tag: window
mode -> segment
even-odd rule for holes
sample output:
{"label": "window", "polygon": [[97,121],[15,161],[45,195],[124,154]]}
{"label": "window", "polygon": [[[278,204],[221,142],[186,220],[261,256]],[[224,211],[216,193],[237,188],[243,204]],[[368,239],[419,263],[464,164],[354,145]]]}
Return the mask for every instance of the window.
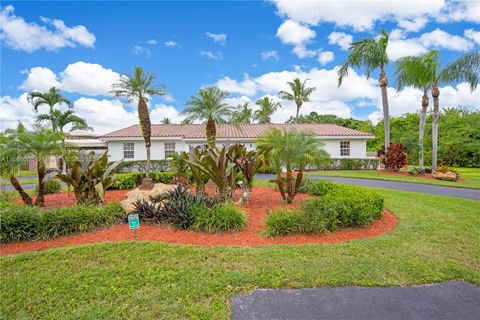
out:
{"label": "window", "polygon": [[123,143],[124,160],[125,159],[133,159],[134,157],[134,143]]}
{"label": "window", "polygon": [[175,154],[176,150],[175,149],[175,143],[173,142],[167,142],[163,144],[165,145],[164,146],[165,158],[173,154]]}
{"label": "window", "polygon": [[340,156],[350,156],[350,141],[340,141]]}

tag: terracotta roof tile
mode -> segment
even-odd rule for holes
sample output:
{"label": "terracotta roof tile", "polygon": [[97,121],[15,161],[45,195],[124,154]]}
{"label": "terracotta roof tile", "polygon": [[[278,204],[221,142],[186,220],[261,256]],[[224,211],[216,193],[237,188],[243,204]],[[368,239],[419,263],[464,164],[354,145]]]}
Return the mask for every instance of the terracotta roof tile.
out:
{"label": "terracotta roof tile", "polygon": [[[373,137],[372,134],[332,124],[244,124],[237,126],[229,124],[221,124],[217,126],[217,138],[256,138],[264,133],[270,128],[274,127],[279,129],[303,131],[318,136],[356,136]],[[187,139],[200,139],[205,138],[205,124],[190,124],[186,125],[174,124],[167,125],[161,124],[152,124],[152,137],[177,137]],[[132,125],[132,126],[109,133],[98,138],[102,139],[119,138],[141,137],[140,125]]]}

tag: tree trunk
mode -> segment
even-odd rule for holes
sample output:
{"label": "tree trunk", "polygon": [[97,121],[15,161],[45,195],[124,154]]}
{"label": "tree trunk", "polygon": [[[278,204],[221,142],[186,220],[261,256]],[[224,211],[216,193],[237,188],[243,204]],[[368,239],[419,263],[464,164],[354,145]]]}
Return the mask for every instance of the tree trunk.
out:
{"label": "tree trunk", "polygon": [[206,127],[206,131],[207,143],[209,147],[215,147],[216,141],[216,125],[214,120],[212,119],[214,118],[209,117],[207,121]]}
{"label": "tree trunk", "polygon": [[285,191],[283,187],[282,175],[281,174],[277,174],[276,182],[282,197],[282,200],[287,200],[285,193]]}
{"label": "tree trunk", "polygon": [[384,70],[384,66],[381,67],[381,72],[380,76],[379,83],[381,90],[382,99],[383,117],[384,121],[385,149],[389,148],[390,142],[390,131],[389,110],[388,99],[387,88],[388,82],[385,71]]}
{"label": "tree trunk", "polygon": [[438,142],[438,129],[439,107],[439,97],[440,93],[438,87],[439,86],[435,83],[432,87],[433,107],[433,114],[432,137],[432,173],[436,172],[437,166],[437,162]]}
{"label": "tree trunk", "polygon": [[[62,174],[66,174],[66,164],[65,157],[63,156],[61,157],[62,163]],[[65,140],[66,139],[62,138],[62,143],[63,153],[65,153]],[[63,135],[63,130],[61,132]]]}
{"label": "tree trunk", "polygon": [[420,116],[419,131],[419,168],[423,169],[424,165],[424,137],[426,118],[427,111],[429,103],[429,99],[427,94],[427,90],[425,88],[424,93],[422,99],[422,108]]}
{"label": "tree trunk", "polygon": [[300,170],[297,175],[295,183],[294,194],[295,197],[298,192],[301,184],[301,182],[303,178],[303,171]]}
{"label": "tree trunk", "polygon": [[11,176],[9,178],[10,182],[14,188],[20,195],[25,205],[31,206],[33,205],[32,200],[32,199],[24,190],[19,182],[14,175],[10,175]]}
{"label": "tree trunk", "polygon": [[35,201],[35,205],[41,207],[45,206],[44,205],[44,199],[45,191],[44,180],[46,168],[45,169],[45,164],[39,161],[37,161],[38,182],[38,194]]}
{"label": "tree trunk", "polygon": [[287,197],[287,203],[291,203],[293,201],[292,184],[293,176],[292,178],[292,173],[290,169],[287,169],[286,175],[286,179]]}
{"label": "tree trunk", "polygon": [[296,119],[298,119],[299,113],[299,111],[302,105],[302,103],[297,103],[296,115]]}
{"label": "tree trunk", "polygon": [[144,98],[140,97],[138,105],[138,113],[140,125],[142,132],[143,137],[145,142],[147,159],[146,164],[146,178],[150,178],[150,157],[151,135],[151,123],[147,104]]}

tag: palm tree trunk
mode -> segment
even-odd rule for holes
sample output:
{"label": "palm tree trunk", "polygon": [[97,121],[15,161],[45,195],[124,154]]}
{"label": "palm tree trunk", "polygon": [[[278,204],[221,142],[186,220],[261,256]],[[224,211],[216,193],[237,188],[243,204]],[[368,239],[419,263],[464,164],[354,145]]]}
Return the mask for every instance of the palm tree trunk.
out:
{"label": "palm tree trunk", "polygon": [[294,192],[294,196],[298,193],[301,183],[301,182],[303,178],[303,170],[299,170],[297,175],[296,178]]}
{"label": "palm tree trunk", "polygon": [[426,118],[427,111],[429,103],[428,94],[427,96],[427,91],[425,88],[424,93],[422,99],[422,108],[420,116],[419,131],[419,168],[423,169],[424,165],[424,137]]}
{"label": "palm tree trunk", "polygon": [[147,159],[146,160],[146,178],[149,179],[150,177],[150,158],[151,136],[151,123],[149,115],[148,107],[144,98],[140,97],[138,105],[138,114],[139,118],[140,126],[142,130],[142,134],[145,142]]}
{"label": "palm tree trunk", "polygon": [[286,175],[286,179],[287,197],[287,203],[291,203],[293,201],[292,184],[293,176],[292,178],[292,173],[290,169],[287,169]]}
{"label": "palm tree trunk", "polygon": [[41,207],[45,206],[44,205],[44,199],[45,191],[44,180],[46,168],[45,169],[45,164],[39,161],[37,161],[38,183],[38,194],[35,201],[35,205]]}
{"label": "palm tree trunk", "polygon": [[216,141],[216,125],[214,120],[212,119],[214,118],[209,117],[207,121],[206,128],[206,132],[207,142],[208,146],[213,147],[215,147]]}
{"label": "palm tree trunk", "polygon": [[32,199],[24,190],[19,182],[14,175],[10,175],[11,176],[9,178],[10,182],[14,188],[20,195],[25,205],[31,206],[33,205],[32,200]]}
{"label": "palm tree trunk", "polygon": [[388,82],[385,71],[384,70],[384,66],[381,67],[381,72],[380,76],[379,83],[381,90],[382,101],[383,115],[384,122],[385,148],[386,149],[389,147],[390,143],[390,131],[389,110],[388,99],[387,88]]}
{"label": "palm tree trunk", "polygon": [[302,103],[297,103],[296,115],[296,119],[298,119],[299,113],[300,108],[301,108]]}
{"label": "palm tree trunk", "polygon": [[439,108],[439,96],[440,94],[439,89],[437,84],[436,83],[432,86],[433,108],[433,114],[432,137],[432,173],[436,172],[437,164],[438,141],[438,130]]}
{"label": "palm tree trunk", "polygon": [[277,173],[276,182],[282,197],[282,201],[283,199],[284,201],[288,198],[286,198],[285,191],[283,185],[282,177],[281,173]]}
{"label": "palm tree trunk", "polygon": [[[66,174],[66,163],[65,158],[63,155],[61,159],[62,161],[62,174]],[[62,142],[63,154],[65,151],[65,138],[62,138]],[[62,135],[63,134],[63,130],[61,130]]]}

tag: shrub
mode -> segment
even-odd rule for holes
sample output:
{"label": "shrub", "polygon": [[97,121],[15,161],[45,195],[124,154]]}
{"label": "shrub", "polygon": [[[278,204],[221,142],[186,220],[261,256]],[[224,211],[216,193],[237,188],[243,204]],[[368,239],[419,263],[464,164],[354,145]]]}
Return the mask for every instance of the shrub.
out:
{"label": "shrub", "polygon": [[370,158],[372,159],[350,158],[343,158],[339,159],[330,159],[328,162],[317,167],[317,169],[324,170],[348,170],[369,169],[376,169],[378,166],[378,159]]}
{"label": "shrub", "polygon": [[242,210],[237,206],[230,203],[224,203],[211,208],[204,205],[194,205],[189,208],[190,214],[194,218],[194,222],[192,226],[193,230],[203,231],[209,233],[227,231],[233,231],[242,229],[246,224],[245,216]]}
{"label": "shrub", "polygon": [[22,206],[8,201],[1,201],[0,199],[0,209],[9,208],[17,208]]}
{"label": "shrub", "polygon": [[302,233],[303,231],[303,223],[304,225],[302,214],[299,210],[290,210],[282,208],[274,211],[269,211],[266,218],[265,222],[266,226],[264,234],[271,237]]}
{"label": "shrub", "polygon": [[14,200],[18,198],[18,194],[17,191],[13,190],[10,191],[0,190],[0,201],[2,201],[9,202]]}
{"label": "shrub", "polygon": [[[114,171],[116,173],[129,172],[133,172],[140,173],[146,171],[146,160],[135,160],[133,161],[125,161],[116,167]],[[163,172],[170,171],[171,167],[171,159],[164,159],[162,160],[151,160],[150,164],[150,168],[152,171]]]}
{"label": "shrub", "polygon": [[[138,214],[140,221],[151,223],[157,223],[161,222],[161,216],[156,204],[153,203],[144,199],[139,199],[133,205],[133,210],[130,214]],[[125,217],[125,222],[128,222],[128,217],[129,216]]]}
{"label": "shrub", "polygon": [[[59,181],[51,179],[44,181],[45,194],[55,194],[60,192],[62,187]],[[34,191],[35,194],[38,194],[38,183]]]}
{"label": "shrub", "polygon": [[340,185],[336,183],[327,181],[319,180],[305,179],[305,182],[302,183],[299,190],[301,193],[305,193],[318,196],[323,196]]}
{"label": "shrub", "polygon": [[[107,189],[113,190],[111,189],[118,190],[133,189],[140,185],[142,180],[147,175],[143,172],[138,173],[125,173],[115,174],[116,182]],[[150,177],[154,183],[161,183],[168,184],[172,183],[174,176],[174,172],[150,172]]]}
{"label": "shrub", "polygon": [[79,205],[69,208],[60,208],[49,210],[40,210],[30,207],[13,207],[2,210],[2,223],[0,227],[0,238],[2,243],[41,239],[47,239],[79,232],[90,231],[98,227],[109,225],[121,220],[125,215],[122,208],[118,202],[112,202],[102,206],[95,206]]}
{"label": "shrub", "polygon": [[408,159],[407,155],[404,151],[404,147],[400,142],[395,144],[390,144],[386,151],[384,146],[378,151],[377,155],[380,161],[385,167],[388,170],[398,171],[399,170],[408,164]]}

